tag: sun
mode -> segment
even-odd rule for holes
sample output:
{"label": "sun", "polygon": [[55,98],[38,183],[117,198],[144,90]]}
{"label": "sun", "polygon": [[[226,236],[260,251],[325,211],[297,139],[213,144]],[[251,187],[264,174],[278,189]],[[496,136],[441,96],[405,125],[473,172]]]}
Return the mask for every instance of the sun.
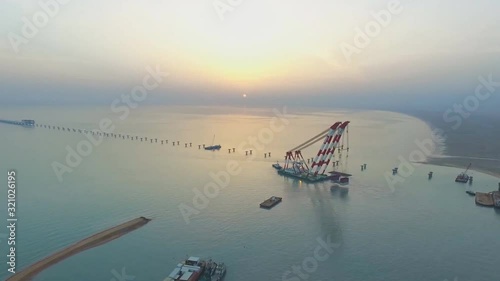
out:
{"label": "sun", "polygon": [[242,95],[244,99],[245,98],[248,96],[245,94]]}

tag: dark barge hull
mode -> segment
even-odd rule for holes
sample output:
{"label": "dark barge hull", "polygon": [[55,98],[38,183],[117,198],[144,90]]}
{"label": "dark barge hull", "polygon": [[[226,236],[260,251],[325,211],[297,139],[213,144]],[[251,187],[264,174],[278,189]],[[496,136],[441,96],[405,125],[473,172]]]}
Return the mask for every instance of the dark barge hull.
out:
{"label": "dark barge hull", "polygon": [[[270,209],[277,205],[278,204],[282,201],[282,197],[278,197],[274,196],[266,200],[260,204],[260,207],[266,209]],[[274,201],[273,199],[274,197]]]}
{"label": "dark barge hull", "polygon": [[312,183],[326,181],[332,178],[328,175],[316,175],[316,176],[309,174],[305,173],[303,174],[299,174],[293,171],[282,169],[278,170],[278,174],[288,177],[295,178],[301,180],[305,182]]}

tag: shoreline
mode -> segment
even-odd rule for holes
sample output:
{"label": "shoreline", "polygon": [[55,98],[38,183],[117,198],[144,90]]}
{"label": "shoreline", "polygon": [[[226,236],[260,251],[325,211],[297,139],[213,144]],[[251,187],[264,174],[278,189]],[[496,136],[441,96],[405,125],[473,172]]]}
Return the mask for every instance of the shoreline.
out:
{"label": "shoreline", "polygon": [[147,224],[151,219],[140,217],[121,224],[92,235],[54,253],[30,265],[6,279],[6,281],[29,281],[41,272],[55,264],[72,256],[89,249],[96,247],[114,240]]}
{"label": "shoreline", "polygon": [[[425,164],[440,166],[445,167],[460,168],[464,168],[464,163],[466,162],[455,161],[457,162],[449,161],[446,160],[450,159],[460,159],[468,161],[469,163],[473,160],[467,160],[466,158],[450,157],[432,157],[432,156],[427,159],[428,160],[422,163]],[[500,171],[479,167],[476,167],[472,165],[470,169],[469,170],[489,175],[494,177],[500,180]]]}
{"label": "shoreline", "polygon": [[461,125],[455,128],[444,120],[442,112],[418,111],[420,112],[400,112],[416,118],[427,124],[433,132],[436,128],[442,131],[446,137],[442,143],[437,144],[436,150],[436,154],[429,156],[424,163],[434,165],[446,167],[461,168],[465,170],[469,163],[473,164],[469,170],[486,174],[494,177],[500,180],[500,145],[498,141],[500,138],[500,120],[499,116],[494,116],[479,113],[475,113],[466,119],[463,119]]}

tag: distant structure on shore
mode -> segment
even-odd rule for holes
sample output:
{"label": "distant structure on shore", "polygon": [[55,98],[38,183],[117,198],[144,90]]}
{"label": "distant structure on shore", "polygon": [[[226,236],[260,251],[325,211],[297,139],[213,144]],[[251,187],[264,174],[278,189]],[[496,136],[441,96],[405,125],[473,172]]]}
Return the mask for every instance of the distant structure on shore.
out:
{"label": "distant structure on shore", "polygon": [[33,120],[28,119],[24,119],[20,121],[12,120],[8,120],[0,119],[0,123],[10,124],[13,125],[17,125],[30,128],[34,128],[35,126],[35,121]]}

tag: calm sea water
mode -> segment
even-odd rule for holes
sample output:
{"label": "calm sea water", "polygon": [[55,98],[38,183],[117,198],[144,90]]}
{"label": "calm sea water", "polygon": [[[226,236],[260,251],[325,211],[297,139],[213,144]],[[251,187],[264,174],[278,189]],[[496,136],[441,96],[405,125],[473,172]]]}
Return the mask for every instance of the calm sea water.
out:
{"label": "calm sea water", "polygon": [[[116,126],[115,132],[169,140],[169,145],[108,138],[59,182],[51,166],[54,161],[65,163],[66,146],[75,147],[84,137],[79,134],[38,128],[30,129],[0,124],[0,170],[6,183],[8,169],[16,169],[18,177],[18,212],[17,247],[18,267],[22,268],[64,247],[98,231],[139,216],[154,218],[148,225],[109,243],[73,256],[38,275],[34,280],[113,280],[115,272],[124,271],[136,280],[163,280],[185,255],[196,255],[224,261],[229,269],[226,280],[301,280],[293,274],[284,279],[283,274],[312,256],[320,238],[331,237],[332,242],[339,245],[329,257],[308,274],[308,280],[408,280],[499,280],[500,272],[500,212],[475,206],[473,198],[465,194],[465,186],[453,181],[460,169],[421,165],[403,182],[390,189],[384,175],[416,149],[415,140],[431,137],[430,129],[422,121],[400,114],[385,112],[347,111],[318,112],[313,110],[288,109],[284,130],[274,133],[271,141],[254,150],[255,160],[238,153],[228,154],[227,149],[243,144],[243,149],[250,149],[249,138],[256,137],[268,128],[274,115],[272,109],[165,107],[140,107],[123,120],[107,108],[22,107],[2,109],[0,118],[18,119],[33,118],[39,123],[76,128],[94,129],[101,118],[110,117]],[[347,194],[330,188],[330,183],[308,184],[278,176],[270,166],[290,149],[322,131],[336,121],[350,120],[349,139],[350,151],[342,169],[354,174]],[[228,161],[237,161],[242,172],[230,178],[230,184],[208,202],[208,206],[186,223],[179,210],[179,203],[193,206],[194,188],[201,189],[213,180],[209,174],[225,171]],[[496,190],[498,179],[474,172],[474,190],[483,191]],[[283,196],[283,202],[270,211],[259,209],[258,204],[272,195]],[[214,133],[222,148],[219,152],[198,151],[198,144],[211,144]],[[6,279],[6,241],[2,241],[2,279]],[[319,148],[318,144],[302,152],[311,158]],[[429,182],[426,174],[432,170],[435,177]],[[361,172],[359,166],[367,162],[368,170]],[[171,146],[172,140],[180,141],[181,146]],[[194,144],[191,148],[184,148],[185,142]],[[272,157],[264,158],[265,152],[272,152]],[[5,203],[1,202],[2,212],[6,213]]]}

